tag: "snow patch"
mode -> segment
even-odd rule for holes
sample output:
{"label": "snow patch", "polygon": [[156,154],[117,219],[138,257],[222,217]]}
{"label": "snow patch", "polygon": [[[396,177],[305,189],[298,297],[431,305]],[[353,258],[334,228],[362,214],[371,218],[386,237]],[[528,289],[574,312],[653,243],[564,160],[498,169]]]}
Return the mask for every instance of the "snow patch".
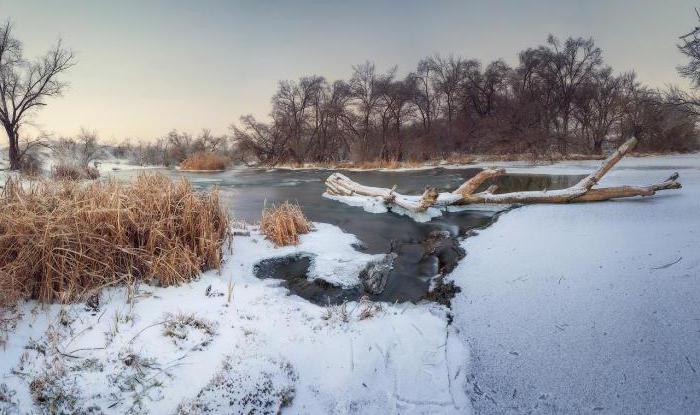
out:
{"label": "snow patch", "polygon": [[363,196],[361,195],[346,196],[332,195],[324,192],[323,197],[356,207],[362,207],[367,213],[385,213],[390,210],[391,212],[409,217],[417,222],[428,222],[434,218],[442,215],[442,210],[437,207],[431,207],[423,212],[414,212],[395,205],[388,207],[380,197]]}
{"label": "snow patch", "polygon": [[359,275],[369,262],[383,258],[381,254],[371,255],[357,251],[352,245],[360,244],[360,240],[354,235],[344,232],[336,226],[323,223],[314,223],[314,229],[309,233],[300,236],[300,241],[298,245],[275,248],[273,244],[266,240],[251,248],[251,252],[245,252],[247,247],[238,247],[239,252],[245,250],[240,254],[254,258],[258,261],[270,257],[274,257],[294,255],[308,255],[311,259],[309,274],[309,279],[321,279],[333,285],[345,288],[351,288],[360,284]]}

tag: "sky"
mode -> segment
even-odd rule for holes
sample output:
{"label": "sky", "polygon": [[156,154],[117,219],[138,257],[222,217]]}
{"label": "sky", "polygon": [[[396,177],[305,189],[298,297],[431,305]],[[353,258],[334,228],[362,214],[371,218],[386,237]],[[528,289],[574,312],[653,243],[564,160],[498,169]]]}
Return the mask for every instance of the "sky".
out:
{"label": "sky", "polygon": [[63,79],[71,84],[62,97],[50,100],[49,105],[33,116],[33,124],[56,136],[76,134],[81,128],[96,130],[105,141],[151,140],[173,129],[195,133],[206,127],[221,135],[244,114],[266,118],[278,81],[316,74],[332,80],[350,77],[352,66],[370,59],[382,71],[396,64],[403,75],[414,69],[420,58],[435,54],[460,56],[488,61],[501,58],[514,65],[519,51],[542,44],[550,33],[561,38],[572,36],[593,37],[603,51],[604,61],[618,72],[635,70],[639,80],[648,86],[689,85],[677,75],[675,67],[685,61],[677,49],[678,37],[698,24],[693,8],[699,4],[684,0],[658,1],[573,1],[555,0],[533,1],[331,1],[152,1],[0,0],[0,20],[12,19],[15,36],[23,42],[26,57],[40,56],[59,38],[76,53],[78,63]]}

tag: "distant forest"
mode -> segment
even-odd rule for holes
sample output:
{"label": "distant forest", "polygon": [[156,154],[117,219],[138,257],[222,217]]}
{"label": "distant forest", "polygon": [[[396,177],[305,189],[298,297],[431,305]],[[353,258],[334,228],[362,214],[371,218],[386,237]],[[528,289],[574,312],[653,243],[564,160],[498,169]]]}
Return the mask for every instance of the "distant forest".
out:
{"label": "distant forest", "polygon": [[639,139],[638,152],[692,151],[698,149],[697,111],[684,92],[673,88],[659,90],[646,87],[638,82],[634,73],[616,73],[604,63],[602,52],[592,39],[570,38],[562,41],[551,35],[543,45],[519,52],[517,66],[511,67],[502,60],[484,63],[474,59],[434,56],[421,59],[414,70],[401,79],[395,67],[381,73],[371,61],[354,66],[351,79],[331,81],[317,75],[303,77],[296,81],[281,81],[272,99],[270,120],[260,120],[248,114],[232,127],[232,137],[213,137],[205,131],[200,138],[174,132],[141,150],[143,162],[175,164],[191,151],[225,151],[242,162],[273,165],[283,163],[332,163],[344,161],[418,161],[447,158],[467,154],[517,154],[535,158],[567,157],[575,154],[598,155],[632,135]]}

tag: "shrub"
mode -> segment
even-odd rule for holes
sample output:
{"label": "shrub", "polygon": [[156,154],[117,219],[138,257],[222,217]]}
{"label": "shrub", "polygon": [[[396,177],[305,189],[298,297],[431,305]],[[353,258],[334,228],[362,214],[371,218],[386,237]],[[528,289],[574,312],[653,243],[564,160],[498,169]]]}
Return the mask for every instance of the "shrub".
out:
{"label": "shrub", "polygon": [[41,173],[42,167],[42,161],[38,155],[29,153],[23,156],[20,161],[20,169],[23,174],[30,176],[37,176]]}
{"label": "shrub", "polygon": [[86,178],[91,180],[95,180],[100,177],[100,174],[98,169],[94,167],[87,167],[84,169],[84,173]]}
{"label": "shrub", "polygon": [[228,164],[228,159],[225,157],[215,153],[205,152],[197,152],[199,153],[192,154],[180,163],[180,170],[225,170]]}
{"label": "shrub", "polygon": [[278,206],[270,208],[265,208],[262,213],[260,228],[262,233],[277,246],[296,245],[299,241],[299,235],[308,233],[312,227],[312,223],[305,217],[299,205],[285,201],[284,203]]}
{"label": "shrub", "polygon": [[93,167],[83,167],[70,164],[57,164],[52,167],[51,172],[51,178],[58,180],[84,180],[82,179],[94,180],[100,177],[99,171]]}
{"label": "shrub", "polygon": [[168,285],[178,284],[194,277],[201,271],[220,267],[224,245],[231,239],[228,213],[220,204],[217,192],[197,193],[185,179],[175,183],[161,175],[141,175],[132,183],[103,182],[85,183],[70,181],[32,183],[24,185],[15,179],[8,179],[0,198],[0,305],[10,304],[19,299],[34,298],[46,302],[58,300],[65,301],[84,299],[102,287],[119,283],[143,280]]}

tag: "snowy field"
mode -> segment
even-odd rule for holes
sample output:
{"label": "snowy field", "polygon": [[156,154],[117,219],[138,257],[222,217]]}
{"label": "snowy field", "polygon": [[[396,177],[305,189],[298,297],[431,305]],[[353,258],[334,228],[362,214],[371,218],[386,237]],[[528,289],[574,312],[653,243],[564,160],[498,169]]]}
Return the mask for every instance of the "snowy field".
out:
{"label": "snowy field", "polygon": [[[355,273],[374,257],[350,249],[356,238],[331,225],[321,224],[295,248],[275,248],[253,230],[250,236],[237,236],[221,273],[209,272],[196,281],[179,287],[161,288],[141,285],[134,290],[113,287],[86,304],[42,306],[32,302],[21,305],[17,324],[3,340],[0,364],[0,413],[231,413],[347,414],[590,413],[698,413],[700,407],[700,309],[697,305],[700,292],[700,159],[699,155],[625,159],[607,175],[603,184],[646,184],[657,182],[678,170],[683,190],[663,192],[653,198],[561,206],[526,206],[504,214],[494,225],[462,243],[469,253],[450,276],[462,289],[453,302],[453,324],[448,324],[450,309],[434,304],[347,303],[343,306],[318,306],[292,295],[275,280],[259,280],[253,274],[253,265],[262,259],[299,252],[313,255],[312,276],[344,285],[356,284]],[[513,172],[586,174],[601,163],[595,160],[534,167],[502,162]]]}

